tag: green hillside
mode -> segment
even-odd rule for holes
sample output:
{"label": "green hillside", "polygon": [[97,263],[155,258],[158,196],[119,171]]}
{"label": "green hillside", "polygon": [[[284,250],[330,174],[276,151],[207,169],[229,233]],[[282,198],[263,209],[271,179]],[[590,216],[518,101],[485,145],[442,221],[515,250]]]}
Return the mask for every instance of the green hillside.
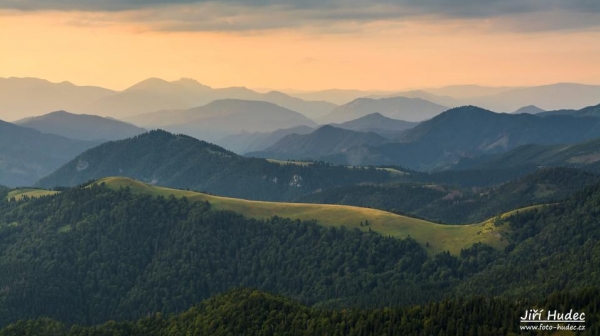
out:
{"label": "green hillside", "polygon": [[574,167],[595,170],[600,162],[600,139],[595,139],[573,144],[545,145],[530,144],[518,147],[505,153],[489,157],[477,159],[472,162],[461,162],[457,167],[461,169],[472,169],[485,170],[503,168],[538,166],[545,166],[549,167],[558,166]]}
{"label": "green hillside", "polygon": [[50,173],[84,151],[101,143],[88,141],[70,139],[52,134],[46,134],[30,128],[20,126],[0,120],[0,184],[11,187],[24,186],[30,186],[42,177]]}
{"label": "green hillside", "polygon": [[[186,335],[296,335],[300,336],[333,335],[363,336],[370,335],[437,335],[441,336],[470,335],[516,335],[520,333],[519,313],[535,304],[549,310],[568,301],[587,313],[586,335],[596,335],[600,333],[599,289],[591,288],[573,293],[561,292],[539,301],[520,300],[516,302],[500,298],[487,299],[482,297],[446,300],[413,307],[399,307],[371,310],[329,310],[310,307],[285,297],[249,289],[238,289],[206,300],[183,313],[167,316],[155,314],[136,321],[120,322],[109,322],[99,326],[69,325],[45,318],[18,322],[0,330],[0,336],[36,336],[40,335],[71,336],[137,335],[143,336]],[[569,333],[557,335],[573,335]]]}
{"label": "green hillside", "polygon": [[[461,250],[469,247],[475,243],[480,242],[499,248],[505,246],[506,242],[501,239],[501,229],[494,227],[492,220],[470,225],[444,225],[374,209],[340,205],[264,202],[214,196],[197,192],[157,187],[124,177],[111,177],[97,181],[113,189],[118,189],[122,187],[129,187],[133,193],[152,195],[185,197],[192,201],[208,201],[214,209],[231,211],[242,214],[250,218],[261,219],[267,219],[276,216],[286,218],[304,220],[317,220],[319,224],[327,226],[344,226],[348,228],[358,228],[364,231],[372,230],[387,236],[402,238],[411,237],[425,247],[430,255],[445,251],[458,255]],[[363,224],[368,222],[368,226]]]}
{"label": "green hillside", "polygon": [[[238,288],[252,288],[286,296],[319,309],[401,307],[448,299],[464,299],[473,295],[500,296],[510,302],[529,300],[540,303],[552,293],[581,290],[599,284],[600,238],[600,184],[590,187],[557,204],[515,211],[481,224],[466,226],[443,226],[370,209],[323,205],[301,206],[285,203],[252,202],[155,187],[128,179],[110,178],[85,187],[65,189],[53,196],[0,201],[0,327],[21,320],[47,317],[67,324],[92,325],[111,321],[131,321],[159,312],[165,316],[184,311],[209,297]],[[444,244],[451,250],[472,240],[492,238],[506,247],[497,249],[485,244],[475,244],[454,255],[448,252],[432,255],[431,250]],[[401,238],[408,234],[431,239],[429,249],[416,239]],[[366,227],[352,217],[359,219],[373,216]],[[330,222],[335,216],[334,223],[347,221],[349,227],[337,227]],[[303,221],[269,216],[274,214],[310,220]],[[487,235],[481,225],[488,225],[493,231]],[[566,308],[581,309],[586,302]],[[376,229],[396,235],[377,234]]]}
{"label": "green hillside", "polygon": [[455,224],[476,223],[514,209],[536,204],[546,204],[561,201],[574,193],[600,181],[600,176],[577,169],[557,167],[553,168],[539,169],[528,175],[497,186],[472,188],[458,186],[454,184],[402,182],[383,184],[364,184],[332,188],[301,197],[297,202],[321,204],[340,204],[379,209],[438,222]]}
{"label": "green hillside", "polygon": [[[313,160],[321,160],[337,153],[344,152],[353,147],[370,146],[376,146],[388,140],[387,139],[373,132],[364,132],[349,130],[335,127],[328,125],[321,127],[309,134],[291,134],[284,137],[271,146],[261,151],[245,153],[247,157],[252,157],[271,158],[279,160],[293,159],[294,160],[301,160],[307,158]],[[345,164],[352,164],[356,162],[352,160],[348,160]]]}
{"label": "green hillside", "polygon": [[[0,326],[22,319],[49,317],[65,323],[92,324],[115,320],[132,320],[147,316],[149,312],[173,313],[183,311],[209,297],[235,288],[248,287],[289,296],[304,303],[332,306],[374,306],[415,304],[441,298],[443,289],[478,269],[446,253],[430,257],[414,239],[399,239],[359,230],[321,226],[312,221],[298,221],[282,218],[263,220],[249,219],[230,211],[214,211],[207,202],[192,202],[186,198],[149,196],[124,189],[115,190],[96,184],[86,188],[67,189],[53,196],[0,202]],[[474,246],[470,251],[485,258],[500,252],[486,246]]]}
{"label": "green hillside", "polygon": [[56,191],[46,190],[41,189],[23,188],[24,189],[19,189],[13,190],[8,193],[6,197],[6,199],[10,199],[14,197],[17,201],[22,199],[25,197],[38,197],[52,195],[53,195],[59,192]]}

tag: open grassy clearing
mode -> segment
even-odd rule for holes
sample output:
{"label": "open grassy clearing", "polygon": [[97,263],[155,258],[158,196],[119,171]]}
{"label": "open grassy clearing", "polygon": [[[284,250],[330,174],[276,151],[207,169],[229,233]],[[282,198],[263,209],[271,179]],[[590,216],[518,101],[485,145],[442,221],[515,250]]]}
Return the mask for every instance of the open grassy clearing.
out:
{"label": "open grassy clearing", "polygon": [[[152,186],[132,179],[121,177],[111,177],[97,181],[113,189],[128,187],[133,193],[161,196],[187,197],[190,201],[209,201],[215,210],[227,210],[239,213],[249,218],[266,219],[275,216],[303,220],[317,220],[319,224],[327,226],[344,226],[348,228],[356,228],[366,231],[370,229],[384,235],[402,238],[409,236],[418,241],[431,255],[445,251],[455,254],[477,242],[482,242],[498,248],[504,247],[507,243],[501,236],[502,231],[507,229],[507,225],[495,227],[494,222],[495,218],[480,223],[468,225],[444,225],[374,209],[339,205],[307,204],[254,201],[216,196],[196,192]],[[542,206],[535,206],[515,211],[526,211]],[[511,215],[514,211],[503,215],[505,217]],[[360,226],[367,221],[369,226]]]}
{"label": "open grassy clearing", "polygon": [[[314,164],[314,162],[310,161],[304,161],[284,160],[270,159],[266,159],[268,162],[275,163],[282,165],[286,165],[290,164],[302,166],[308,166]],[[391,174],[400,175],[407,175],[408,173],[401,171],[397,169],[391,168],[377,167],[373,167],[378,170],[390,172]],[[347,165],[346,168],[358,168],[365,169],[369,167],[365,166],[355,166]]]}
{"label": "open grassy clearing", "polygon": [[267,161],[271,163],[275,163],[281,165],[287,165],[292,164],[290,165],[307,166],[311,165],[314,163],[311,161],[300,161],[286,160],[266,159]]}
{"label": "open grassy clearing", "polygon": [[38,197],[50,195],[53,195],[59,192],[56,191],[37,189],[24,188],[22,189],[18,189],[10,191],[6,197],[6,199],[10,199],[14,196],[16,200],[21,200],[22,198],[26,196],[31,197]]}

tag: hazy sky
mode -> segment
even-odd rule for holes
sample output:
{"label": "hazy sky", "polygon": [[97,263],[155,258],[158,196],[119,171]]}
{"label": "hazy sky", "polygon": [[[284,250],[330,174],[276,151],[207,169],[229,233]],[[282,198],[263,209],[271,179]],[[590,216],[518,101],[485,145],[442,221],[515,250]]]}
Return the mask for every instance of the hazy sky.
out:
{"label": "hazy sky", "polygon": [[0,77],[39,77],[54,81],[68,80],[81,85],[98,85],[120,90],[148,77],[159,77],[169,80],[190,77],[213,87],[236,86],[305,89],[347,88],[393,90],[458,84],[507,85],[529,85],[565,82],[600,83],[600,0],[457,0],[453,1],[387,0],[243,0],[210,1],[186,0],[167,1],[155,0],[104,1],[84,0],[0,0]]}

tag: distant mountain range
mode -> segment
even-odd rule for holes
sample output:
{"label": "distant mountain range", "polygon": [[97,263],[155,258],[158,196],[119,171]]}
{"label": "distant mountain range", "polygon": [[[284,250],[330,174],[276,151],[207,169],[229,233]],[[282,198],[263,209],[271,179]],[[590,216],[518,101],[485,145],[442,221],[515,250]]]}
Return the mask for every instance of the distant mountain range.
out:
{"label": "distant mountain range", "polygon": [[[53,83],[42,79],[32,78],[0,78],[0,119],[10,121],[21,119],[25,117],[42,115],[51,111],[63,110],[81,112],[91,102],[116,94],[115,91],[93,86],[77,86],[69,82]],[[101,115],[106,115],[110,111],[102,111]]]}
{"label": "distant mountain range", "polygon": [[[321,100],[334,101],[339,105],[346,104],[357,98],[385,98],[396,97],[419,98],[451,108],[466,105],[476,105],[497,112],[509,112],[514,111],[524,106],[534,105],[545,110],[574,109],[580,109],[586,106],[598,104],[600,95],[600,85],[590,85],[574,83],[557,83],[555,84],[526,87],[491,87],[475,85],[458,85],[439,88],[424,88],[419,90],[387,92],[382,92],[347,90],[328,90],[315,92],[289,93],[301,97],[317,97]],[[399,117],[399,119],[410,120]]]}
{"label": "distant mountain range", "polygon": [[373,99],[390,98],[400,97],[411,98],[417,98],[425,100],[439,105],[446,106],[449,108],[458,106],[463,105],[461,101],[452,97],[448,96],[441,96],[422,90],[413,90],[411,91],[395,92],[391,94],[383,94],[371,95],[361,98],[369,98]]}
{"label": "distant mountain range", "polygon": [[278,92],[259,93],[243,87],[237,87],[214,89],[190,79],[186,79],[170,82],[160,79],[152,78],[137,84],[124,91],[97,101],[88,107],[87,111],[97,114],[107,114],[121,118],[160,110],[187,109],[207,104],[216,100],[230,99],[263,101],[272,103],[302,113],[311,118],[317,118],[331,111],[336,105],[326,102],[310,102]]}
{"label": "distant mountain range", "polygon": [[227,196],[263,200],[291,200],[321,188],[365,182],[379,183],[391,180],[394,176],[387,172],[373,169],[365,170],[350,169],[337,166],[315,164],[310,166],[282,165],[261,159],[246,158],[217,146],[183,135],[176,135],[160,130],[156,130],[129,139],[105,143],[82,153],[53,173],[39,181],[38,185],[45,187],[66,186],[74,186],[89,180],[112,176],[122,176],[134,178],[152,184],[180,188],[189,188]]}
{"label": "distant mountain range", "polygon": [[[568,115],[545,116],[526,114],[502,114],[471,106],[466,106],[449,110],[404,132],[394,140],[375,144],[371,143],[347,148],[328,157],[328,161],[349,164],[398,165],[412,169],[423,170],[439,169],[453,165],[462,158],[488,154],[502,153],[524,144],[548,144],[575,143],[600,136],[600,118],[586,117],[579,117]],[[302,151],[300,156],[294,157],[296,145],[287,141],[287,146],[278,143],[277,151],[267,150],[272,153],[285,153],[288,159],[322,158],[322,154],[318,149],[313,153]],[[297,138],[298,143],[302,143],[303,139]]]}
{"label": "distant mountain range", "polygon": [[387,117],[412,122],[417,122],[429,119],[448,109],[448,108],[419,98],[392,97],[394,98],[382,98],[378,99],[364,98],[357,99],[349,103],[336,108],[330,113],[318,120],[321,124],[334,123],[339,123],[348,121],[362,117],[374,113],[379,113]]}
{"label": "distant mountain range", "polygon": [[572,83],[559,83],[557,84],[517,88],[500,92],[492,95],[488,95],[466,99],[462,102],[499,112],[506,112],[513,111],[523,106],[534,105],[545,110],[572,109],[580,109],[592,105],[598,104],[600,99],[600,85],[588,85]]}
{"label": "distant mountain range", "polygon": [[[422,121],[430,118],[448,108],[466,105],[475,105],[497,112],[514,111],[524,106],[534,105],[545,110],[577,109],[596,104],[600,95],[600,85],[588,85],[572,83],[562,83],[530,87],[488,87],[473,85],[464,85],[396,92],[390,91],[329,90],[314,92],[300,92],[290,91],[286,93],[275,91],[260,93],[243,87],[211,88],[192,79],[182,79],[171,82],[151,77],[120,92],[92,86],[78,86],[68,82],[54,83],[34,78],[0,78],[0,119],[12,121],[59,110],[112,117],[121,119],[162,110],[183,110],[205,105],[216,100],[233,99],[269,102],[300,113],[323,124],[344,122],[377,112],[385,116],[406,121]],[[364,101],[360,99],[371,99],[374,101]]]}
{"label": "distant mountain range", "polygon": [[452,109],[407,131],[398,139],[398,143],[384,144],[372,152],[368,160],[383,161],[389,160],[394,163],[416,169],[427,169],[440,168],[450,163],[455,162],[462,157],[480,155],[486,153],[500,153],[525,144],[547,144],[574,143],[585,140],[600,137],[600,119],[594,118],[579,118],[568,116],[560,116],[542,117],[537,115],[523,114],[500,114],[472,106]]}
{"label": "distant mountain range", "polygon": [[96,141],[101,140],[117,140],[135,136],[147,131],[144,129],[124,122],[109,118],[105,118],[92,115],[82,115],[74,114],[63,111],[57,111],[42,116],[23,119],[15,122],[15,124],[26,127],[35,129],[43,133],[60,135],[67,138]]}
{"label": "distant mountain range", "polygon": [[163,128],[172,132],[186,134],[202,140],[214,142],[228,135],[249,132],[268,132],[274,130],[303,126],[314,127],[316,123],[299,113],[268,102],[229,99],[215,101],[203,106],[185,110],[160,111],[141,115],[127,119],[133,123],[146,126],[150,128]]}
{"label": "distant mountain range", "polygon": [[[281,129],[271,132],[260,132],[250,133],[246,132],[227,136],[221,139],[216,139],[215,143],[225,148],[240,154],[263,151],[272,146],[287,135],[296,134],[308,134],[316,130],[314,127],[304,126],[299,126],[285,129]],[[393,138],[397,137],[404,131],[418,124],[410,122],[388,118],[378,113],[374,113],[354,120],[339,124],[329,124],[336,128],[350,130],[360,132],[372,132],[387,138]]]}
{"label": "distant mountain range", "polygon": [[327,125],[322,127],[309,134],[292,134],[286,136],[264,151],[247,153],[247,156],[280,159],[295,159],[299,160],[306,159],[319,160],[338,153],[344,153],[351,148],[363,146],[376,146],[386,141],[387,139],[375,133],[371,132],[366,133],[342,129]]}
{"label": "distant mountain range", "polygon": [[385,97],[397,93],[394,91],[379,91],[375,90],[371,91],[363,90],[341,89],[327,89],[329,90],[313,91],[306,91],[284,90],[286,94],[306,100],[313,101],[327,101],[339,105],[344,105],[358,98],[371,97],[369,96]]}
{"label": "distant mountain range", "polygon": [[216,100],[229,99],[253,100],[270,102],[304,114],[310,118],[318,118],[330,112],[337,105],[323,101],[307,101],[275,91],[259,93],[243,87],[219,88],[215,89],[191,79],[182,79],[170,82],[156,78],[151,78],[136,84],[121,92],[90,86],[77,86],[67,82],[56,83],[34,78],[0,78],[0,118],[7,120],[15,120],[44,114],[50,111],[63,110],[74,112],[114,117],[119,119],[160,110],[187,109],[207,104]]}
{"label": "distant mountain range", "polygon": [[19,126],[6,122],[0,121],[0,185],[15,186],[27,186],[32,184],[40,178],[50,173],[77,155],[90,148],[96,146],[98,142],[75,140],[51,134],[45,134],[33,129]]}

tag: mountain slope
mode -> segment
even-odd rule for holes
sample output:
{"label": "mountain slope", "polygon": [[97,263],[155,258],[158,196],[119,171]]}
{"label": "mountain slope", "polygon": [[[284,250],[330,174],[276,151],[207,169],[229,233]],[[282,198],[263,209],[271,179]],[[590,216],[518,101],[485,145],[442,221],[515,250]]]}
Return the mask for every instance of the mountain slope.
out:
{"label": "mountain slope", "polygon": [[98,144],[98,142],[90,142],[70,139],[51,134],[44,134],[36,130],[0,121],[0,185],[15,186],[24,186],[31,185],[40,178],[48,174],[84,151]]}
{"label": "mountain slope", "polygon": [[[346,314],[356,313],[356,307],[408,306],[445,298],[463,298],[475,294],[486,297],[470,305],[487,316],[497,316],[499,311],[483,309],[491,297],[499,296],[527,307],[555,292],[589,291],[599,282],[600,234],[599,216],[600,186],[591,187],[560,203],[512,213],[473,227],[473,237],[494,237],[504,249],[477,244],[454,255],[445,253],[430,256],[411,238],[392,238],[370,232],[371,223],[353,224],[359,230],[320,226],[313,222],[294,221],[277,217],[261,221],[246,218],[229,211],[218,211],[210,202],[168,196],[171,191],[121,179],[115,185],[109,179],[87,187],[68,189],[53,196],[0,203],[1,260],[0,265],[0,288],[4,288],[0,305],[0,326],[21,319],[47,317],[70,323],[92,324],[136,319],[158,311],[163,316],[182,311],[210,296],[236,288],[249,287],[289,296],[308,304],[346,309]],[[584,302],[570,303],[566,307],[591,307],[585,314],[598,314],[598,294]],[[463,231],[465,226],[442,226],[447,230]],[[179,196],[194,196],[188,191],[176,191]],[[439,334],[439,330],[429,329],[426,334]],[[256,308],[245,306],[246,312],[256,312]],[[521,312],[511,308],[513,319]],[[564,305],[566,296],[560,294],[559,301]],[[437,304],[432,309],[441,313],[441,306]],[[425,242],[432,249],[436,240]],[[342,324],[345,314],[335,317]],[[253,206],[244,210],[251,215]]]}
{"label": "mountain slope", "polygon": [[[214,141],[216,144],[240,154],[263,151],[272,146],[287,135],[296,134],[309,134],[315,130],[307,126],[299,126],[265,133],[243,133],[230,135]],[[388,138],[397,137],[402,131],[415,126],[417,123],[406,122],[385,117],[380,114],[376,113],[354,120],[340,124],[329,124],[336,128],[362,132],[372,132]]]}
{"label": "mountain slope", "polygon": [[413,98],[418,98],[437,104],[450,108],[462,105],[461,101],[458,100],[449,96],[440,96],[427,91],[421,90],[413,90],[409,91],[396,92],[392,94],[363,96],[362,98],[371,98],[375,99],[386,98],[400,97]]}
{"label": "mountain slope", "polygon": [[90,101],[83,112],[99,115],[107,115],[120,119],[141,113],[166,109],[183,109],[207,103],[204,97],[212,89],[193,80],[183,79],[177,81],[171,82],[156,78],[151,78],[138,83],[123,91],[94,101]]}
{"label": "mountain slope", "polygon": [[136,126],[113,119],[90,115],[79,115],[70,113],[63,111],[57,111],[41,116],[18,120],[15,124],[25,127],[32,128],[44,133],[54,134],[73,139],[92,140],[117,140],[135,136],[147,131]]}
{"label": "mountain slope", "polygon": [[10,121],[20,119],[27,116],[34,116],[41,115],[50,111],[62,110],[79,111],[90,102],[113,94],[116,92],[104,88],[89,86],[77,86],[68,82],[54,83],[41,79],[33,78],[0,78],[0,119]]}
{"label": "mountain slope", "polygon": [[356,131],[369,132],[374,132],[383,136],[395,134],[397,136],[400,132],[411,128],[417,125],[419,123],[394,119],[386,117],[379,113],[373,113],[363,117],[353,120],[338,124],[329,124],[332,126],[339,128]]}
{"label": "mountain slope", "polygon": [[179,112],[169,113],[168,118],[175,121],[165,126],[165,128],[194,136],[206,131],[217,131],[230,134],[244,132],[263,132],[299,126],[317,126],[314,122],[299,113],[267,102],[240,100],[227,99],[215,101],[204,106]]}
{"label": "mountain slope", "polygon": [[600,138],[579,143],[566,145],[526,145],[518,147],[508,152],[498,155],[479,158],[469,161],[461,162],[457,165],[456,169],[482,169],[522,167],[533,166],[560,166],[593,169],[600,166]]}
{"label": "mountain slope", "polygon": [[295,97],[293,97],[278,91],[271,91],[256,97],[251,97],[255,100],[259,100],[269,102],[303,114],[307,117],[313,119],[319,118],[331,112],[331,111],[338,106],[329,102],[320,100],[318,101],[308,101]]}
{"label": "mountain slope", "polygon": [[216,144],[241,155],[250,152],[261,151],[273,145],[284,137],[291,134],[308,134],[314,131],[314,129],[308,126],[298,126],[285,129],[281,129],[271,132],[267,132],[263,133],[259,132],[251,133],[243,133],[230,135],[215,141]]}
{"label": "mountain slope", "polygon": [[157,185],[202,190],[227,196],[264,200],[289,200],[317,189],[362,182],[379,182],[389,180],[394,177],[387,172],[372,169],[368,170],[356,170],[326,165],[313,165],[306,167],[291,165],[282,166],[262,159],[250,159],[239,156],[220,147],[183,135],[175,135],[159,130],[143,134],[130,139],[106,143],[83,153],[50,175],[40,180],[38,184],[45,187],[64,186],[74,186],[84,182],[109,176],[126,176]]}
{"label": "mountain slope", "polygon": [[328,90],[314,91],[299,91],[289,90],[285,91],[286,94],[306,100],[313,101],[327,101],[339,105],[346,104],[358,98],[366,97],[372,95],[383,95],[390,94],[393,92],[381,91],[366,91],[346,89],[326,89]]}
{"label": "mountain slope", "polygon": [[365,146],[374,146],[385,142],[387,139],[373,132],[366,133],[347,130],[325,125],[309,134],[302,135],[298,134],[292,134],[283,138],[270,147],[261,152],[251,152],[246,155],[249,156],[277,159],[307,159],[316,160],[339,153],[343,153],[354,147]]}
{"label": "mountain slope", "polygon": [[[446,251],[458,256],[461,249],[465,249],[478,242],[483,242],[496,247],[504,246],[496,235],[492,234],[493,228],[489,227],[488,222],[484,220],[475,224],[455,226],[439,224],[424,220],[373,209],[341,205],[290,203],[255,201],[209,195],[201,193],[157,187],[141,183],[132,179],[111,177],[102,179],[97,182],[115,190],[128,186],[132,193],[156,196],[160,195],[166,197],[173,195],[177,197],[185,197],[192,202],[210,202],[212,210],[236,212],[250,218],[261,220],[266,220],[274,216],[305,221],[315,220],[319,225],[339,227],[344,226],[349,229],[370,230],[384,235],[399,238],[410,236],[425,248],[425,242],[430,241],[434,246],[426,250],[432,255]],[[480,234],[482,227],[486,227],[488,232],[484,235]],[[360,226],[364,222],[369,222],[368,226]]]}
{"label": "mountain slope", "polygon": [[303,126],[315,127],[316,123],[299,113],[268,102],[245,100],[226,99],[214,101],[203,106],[185,110],[160,111],[137,116],[128,120],[137,124],[148,125],[158,128],[163,128],[176,133],[183,133],[207,141],[215,142],[228,135],[250,132],[270,132],[274,130]]}
{"label": "mountain slope", "polygon": [[[385,303],[413,304],[439,297],[446,281],[431,276],[447,268],[439,257],[429,258],[425,250],[401,228],[437,231],[440,238],[452,244],[455,254],[464,242],[472,244],[485,238],[503,245],[491,224],[467,226],[444,226],[388,214],[392,218],[381,218],[383,212],[369,209],[355,209],[376,215],[372,223],[358,223],[362,216],[346,215],[336,206],[315,207],[324,213],[331,209],[341,215],[331,217],[333,222],[319,225],[313,221],[301,221],[269,216],[266,220],[251,219],[255,206],[265,208],[273,204],[210,197],[208,202],[196,193],[152,187],[128,179],[105,179],[89,186],[69,189],[52,196],[16,201],[0,201],[0,226],[1,238],[0,286],[4,289],[0,303],[0,326],[24,318],[50,317],[73,323],[101,323],[110,320],[132,320],[153,312],[172,313],[184,310],[207,297],[239,287],[251,287],[293,297],[310,304],[330,302],[339,306],[346,300],[373,306],[379,303],[369,298],[374,294],[386,292]],[[255,203],[244,208],[245,217],[230,211],[221,211],[219,201]],[[384,236],[372,232],[370,227],[388,229],[395,237]],[[289,214],[289,205],[281,203],[275,213]],[[353,224],[353,230],[338,226],[346,221]],[[442,258],[457,260],[455,255],[445,254]],[[425,235],[434,244],[435,236]],[[455,263],[451,269],[457,269],[461,263]],[[311,218],[308,210],[304,216]]]}
{"label": "mountain slope", "polygon": [[600,176],[575,169],[554,168],[552,169],[541,169],[524,177],[494,187],[478,188],[464,188],[451,185],[424,183],[395,183],[380,185],[362,185],[338,187],[321,191],[302,197],[299,201],[308,203],[341,204],[373,208],[414,216],[440,222],[459,224],[478,222],[517,208],[523,208],[530,205],[554,203],[564,199],[588,186],[600,182]]}
{"label": "mountain slope", "polygon": [[[595,301],[600,295],[600,290],[594,288],[575,292],[558,292],[542,300],[511,300],[481,297],[448,299],[416,306],[373,309],[334,310],[309,307],[289,298],[250,289],[236,289],[202,302],[184,312],[167,316],[156,314],[135,321],[113,322],[95,326],[79,325],[72,326],[46,318],[18,322],[0,330],[0,336],[30,336],[49,335],[56,336],[103,335],[130,335],[161,336],[170,334],[227,336],[236,334],[242,329],[246,335],[261,335],[265,329],[275,336],[289,334],[299,336],[328,335],[409,335],[413,336],[448,335],[490,335],[517,334],[521,333],[519,312],[527,311],[531,306],[543,307],[546,311],[570,301],[586,313],[586,330],[595,335],[599,327]],[[277,312],[278,323],[273,323],[273,312]],[[339,323],[341,315],[344,323]]]}
{"label": "mountain slope", "polygon": [[[505,237],[509,243],[506,255],[493,261],[484,271],[459,284],[459,292],[464,295],[471,295],[484,290],[493,295],[501,293],[517,299],[523,295],[545,296],[561,288],[596,287],[599,280],[592,280],[598,276],[595,269],[600,256],[600,185],[596,184],[579,192],[563,202],[532,212],[525,213],[521,212],[512,217],[510,223],[498,223],[498,227],[506,225],[507,233]],[[490,288],[491,280],[495,285]],[[552,265],[561,265],[553,268]]]}
{"label": "mountain slope", "polygon": [[414,122],[422,121],[433,117],[446,110],[446,107],[418,98],[393,97],[391,98],[383,98],[379,99],[361,98],[355,100],[349,103],[336,108],[332,112],[317,120],[322,124],[333,123],[340,123],[356,119],[374,113],[379,113],[390,118]]}
{"label": "mountain slope", "polygon": [[579,110],[568,109],[564,110],[547,111],[545,112],[539,113],[540,116],[563,115],[582,117],[600,117],[600,104],[586,107]]}

